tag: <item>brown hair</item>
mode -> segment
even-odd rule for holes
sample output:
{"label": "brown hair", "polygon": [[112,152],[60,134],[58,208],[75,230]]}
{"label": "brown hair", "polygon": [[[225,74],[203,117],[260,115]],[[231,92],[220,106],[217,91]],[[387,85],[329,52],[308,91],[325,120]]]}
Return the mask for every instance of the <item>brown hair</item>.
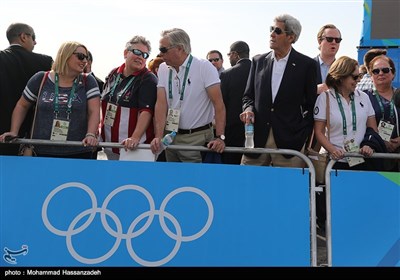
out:
{"label": "brown hair", "polygon": [[158,56],[157,57],[151,60],[150,61],[148,64],[148,69],[156,75],[157,75],[157,72],[160,64],[164,62],[162,57]]}
{"label": "brown hair", "polygon": [[388,62],[391,68],[391,72],[395,75],[396,71],[395,65],[392,59],[389,57],[385,55],[378,55],[380,56],[375,56],[370,62],[368,67],[370,70],[374,70],[372,69],[374,62],[380,59],[384,60]]}
{"label": "brown hair", "polygon": [[325,82],[327,86],[333,88],[337,90],[339,85],[341,84],[341,80],[351,75],[358,66],[358,64],[357,60],[351,58],[346,56],[342,56],[334,61],[330,67],[329,71],[327,75],[326,80]]}

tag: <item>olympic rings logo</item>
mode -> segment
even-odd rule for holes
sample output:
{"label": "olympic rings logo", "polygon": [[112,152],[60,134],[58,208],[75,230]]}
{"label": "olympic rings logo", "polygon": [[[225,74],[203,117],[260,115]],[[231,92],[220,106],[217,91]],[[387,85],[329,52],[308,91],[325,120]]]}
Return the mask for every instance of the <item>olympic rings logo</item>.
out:
{"label": "olympic rings logo", "polygon": [[[49,193],[44,202],[42,208],[42,219],[47,229],[57,235],[66,237],[67,248],[71,256],[82,263],[89,264],[95,264],[103,262],[112,256],[118,249],[122,239],[125,239],[128,252],[134,261],[143,266],[160,266],[170,261],[177,253],[182,243],[192,241],[199,238],[207,232],[213,222],[214,212],[213,204],[207,194],[195,187],[182,187],[174,190],[167,195],[162,202],[159,210],[155,209],[155,203],[150,193],[142,187],[135,185],[125,185],[115,189],[106,197],[101,207],[97,207],[97,200],[93,191],[87,186],[78,182],[69,182],[59,186]],[[175,196],[185,192],[192,192],[204,199],[208,209],[208,217],[203,227],[197,233],[187,236],[183,236],[181,226],[175,217],[165,210],[169,201]],[[69,225],[67,230],[60,230],[53,226],[48,217],[48,207],[51,201],[56,194],[68,188],[78,188],[86,192],[89,196],[92,202],[91,208],[83,211],[75,217]],[[150,227],[155,215],[159,215],[159,222],[162,229],[166,235],[175,241],[175,245],[170,253],[163,258],[157,261],[148,261],[138,256],[132,246],[131,239],[140,236]],[[111,249],[102,256],[95,258],[86,258],[78,254],[73,245],[72,236],[79,234],[90,226],[96,215],[96,213],[100,213],[101,221],[103,227],[110,235],[116,238],[115,242]],[[139,192],[147,199],[149,206],[149,210],[142,213],[132,221],[126,233],[123,233],[122,224],[119,218],[115,213],[107,208],[113,197],[119,193],[127,190],[131,190]],[[170,230],[165,222],[165,217],[169,220],[175,228],[175,233]],[[106,216],[112,219],[115,224],[116,230],[112,229],[109,225]],[[141,228],[136,229],[137,225],[145,218],[148,218]],[[80,220],[89,215],[86,222],[80,224]],[[82,225],[77,227],[77,223]]]}

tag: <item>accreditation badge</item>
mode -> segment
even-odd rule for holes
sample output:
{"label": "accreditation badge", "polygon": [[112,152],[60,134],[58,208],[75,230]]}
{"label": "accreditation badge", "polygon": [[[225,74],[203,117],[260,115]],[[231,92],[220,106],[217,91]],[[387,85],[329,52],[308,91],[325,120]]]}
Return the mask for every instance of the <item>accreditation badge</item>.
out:
{"label": "accreditation badge", "polygon": [[175,109],[168,109],[168,113],[167,118],[165,130],[169,131],[173,131],[177,132],[179,127],[180,111],[181,110]]}
{"label": "accreditation badge", "polygon": [[[344,147],[347,152],[352,153],[359,153],[360,148],[358,147],[360,146],[355,143],[354,139],[351,139],[344,142]],[[351,167],[362,163],[366,161],[361,157],[346,157],[346,159],[350,167]]]}
{"label": "accreditation badge", "polygon": [[114,123],[116,115],[117,109],[117,105],[110,103],[107,104],[107,109],[105,115],[105,122],[104,120],[105,125],[112,127]]}
{"label": "accreditation badge", "polygon": [[382,139],[385,141],[389,142],[391,138],[392,133],[394,128],[394,125],[389,123],[390,122],[386,122],[382,120],[379,123],[378,128],[378,132]]}
{"label": "accreditation badge", "polygon": [[50,141],[51,140],[65,141],[68,139],[67,138],[69,127],[70,122],[66,120],[54,119],[53,121],[51,135]]}

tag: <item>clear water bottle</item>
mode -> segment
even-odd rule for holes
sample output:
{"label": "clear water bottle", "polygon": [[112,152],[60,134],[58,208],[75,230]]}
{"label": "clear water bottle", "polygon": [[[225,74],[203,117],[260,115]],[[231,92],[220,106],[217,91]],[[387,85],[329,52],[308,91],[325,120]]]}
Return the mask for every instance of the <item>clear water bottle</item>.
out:
{"label": "clear water bottle", "polygon": [[161,141],[162,150],[165,150],[167,146],[169,146],[173,141],[176,135],[176,133],[177,132],[173,131],[169,133],[164,136]]}
{"label": "clear water bottle", "polygon": [[249,122],[251,123],[245,124],[245,148],[254,148],[254,127],[253,123]]}

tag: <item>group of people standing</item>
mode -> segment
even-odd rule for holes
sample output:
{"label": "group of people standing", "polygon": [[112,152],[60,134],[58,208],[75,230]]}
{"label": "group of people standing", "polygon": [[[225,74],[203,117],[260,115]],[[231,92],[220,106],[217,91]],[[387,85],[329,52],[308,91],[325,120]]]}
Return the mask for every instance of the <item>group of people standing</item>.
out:
{"label": "group of people standing", "polygon": [[[362,163],[354,164],[344,157],[345,152],[358,152],[368,157],[379,147],[376,142],[365,140],[367,128],[376,141],[383,140],[383,151],[398,152],[400,147],[398,112],[400,105],[392,83],[396,69],[392,60],[384,55],[376,56],[365,65],[374,86],[364,92],[356,88],[361,78],[357,61],[349,57],[335,57],[342,40],[340,30],[332,24],[324,25],[317,35],[320,54],[313,59],[295,50],[292,45],[299,39],[302,27],[299,21],[291,15],[276,16],[270,29],[269,45],[271,52],[249,58],[249,46],[243,41],[233,42],[228,53],[231,68],[224,70],[222,54],[215,49],[207,53],[207,59],[198,58],[191,53],[190,37],[184,30],[177,28],[162,31],[159,43],[159,55],[147,65],[152,46],[145,37],[137,35],[130,39],[124,46],[124,63],[111,70],[101,86],[93,74],[86,70],[91,54],[83,44],[76,42],[65,42],[60,48],[54,63],[51,57],[33,53],[35,33],[29,25],[19,23],[11,25],[6,33],[11,46],[0,54],[1,68],[1,118],[0,143],[8,136],[29,137],[29,127],[34,126],[33,139],[82,141],[82,147],[37,146],[36,152],[39,156],[94,158],[91,154],[100,141],[121,143],[127,151],[136,149],[139,144],[149,144],[153,153],[158,154],[162,149],[161,138],[170,131],[177,132],[173,144],[182,145],[206,146],[213,152],[222,154],[222,162],[231,164],[266,165],[286,167],[304,167],[304,163],[299,157],[274,154],[224,153],[225,147],[244,147],[244,123],[253,121],[255,148],[290,149],[304,152],[313,130],[317,141],[313,145],[321,145],[337,162],[337,168],[361,168]],[[166,149],[165,154],[166,161],[187,162],[202,162],[201,152]],[[17,154],[16,148],[9,144],[0,144],[0,154]],[[119,159],[119,149],[104,148],[108,159]],[[398,170],[395,161],[387,169]],[[62,130],[55,130],[56,123],[64,125]],[[328,112],[325,104],[330,99]]]}

